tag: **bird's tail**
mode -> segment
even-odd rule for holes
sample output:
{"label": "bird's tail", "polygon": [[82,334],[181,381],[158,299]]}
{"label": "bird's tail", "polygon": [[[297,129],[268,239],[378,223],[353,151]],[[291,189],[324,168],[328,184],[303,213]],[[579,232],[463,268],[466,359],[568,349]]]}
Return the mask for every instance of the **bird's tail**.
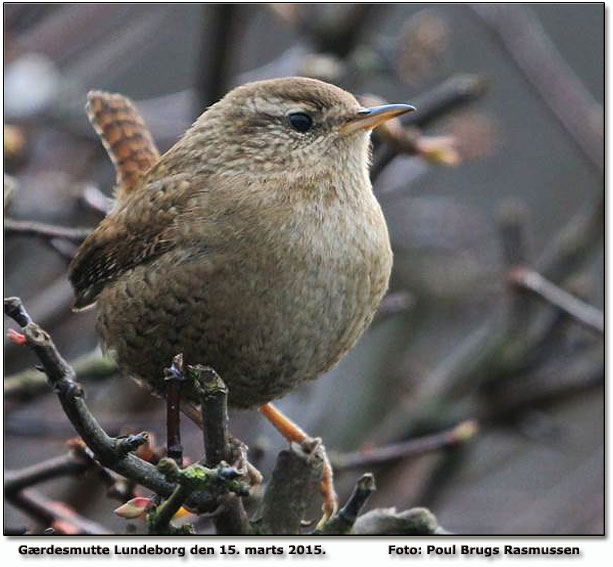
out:
{"label": "bird's tail", "polygon": [[99,91],[89,91],[86,108],[89,119],[100,138],[116,170],[116,180],[115,197],[121,203],[137,185],[139,181],[149,169],[159,161],[160,155],[155,143],[140,114],[129,99],[121,95]]}

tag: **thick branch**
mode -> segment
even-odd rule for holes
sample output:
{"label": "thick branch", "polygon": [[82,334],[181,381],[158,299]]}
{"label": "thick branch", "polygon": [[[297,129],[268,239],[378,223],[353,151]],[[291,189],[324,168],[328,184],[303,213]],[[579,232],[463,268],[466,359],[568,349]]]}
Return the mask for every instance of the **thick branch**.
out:
{"label": "thick branch", "polygon": [[317,493],[317,488],[322,476],[324,464],[324,457],[320,440],[313,440],[310,444],[306,443],[301,446],[295,443],[291,444],[289,449],[279,453],[272,476],[264,497],[262,508],[262,531],[267,534],[282,535],[292,535],[299,534],[303,518],[308,507]]}
{"label": "thick branch", "polygon": [[[205,451],[205,465],[211,468],[217,466],[223,461],[231,462],[231,453],[229,442],[227,404],[228,389],[220,377],[212,368],[197,365],[187,369],[194,379],[201,394],[201,405]],[[227,494],[222,497],[221,502],[223,506],[219,514],[215,514],[214,521],[217,533],[225,535],[238,535],[250,533],[251,529],[242,501],[237,495]]]}

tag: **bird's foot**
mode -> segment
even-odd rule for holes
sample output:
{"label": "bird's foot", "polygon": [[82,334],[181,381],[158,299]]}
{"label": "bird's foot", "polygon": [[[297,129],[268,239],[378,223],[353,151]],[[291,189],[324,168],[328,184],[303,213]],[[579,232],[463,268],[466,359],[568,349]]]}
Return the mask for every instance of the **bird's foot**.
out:
{"label": "bird's foot", "polygon": [[332,466],[324,448],[324,465],[321,483],[320,484],[320,491],[324,499],[324,502],[322,506],[323,515],[316,527],[316,531],[321,530],[328,520],[334,516],[338,510],[339,504],[338,497],[334,489],[333,472]]}
{"label": "bird's foot", "polygon": [[[276,408],[271,402],[262,406],[259,410],[262,414],[277,430],[287,441],[312,445],[315,440],[308,435],[295,423]],[[320,488],[324,501],[322,508],[323,512],[323,516],[318,523],[316,529],[321,529],[330,518],[335,514],[338,509],[338,499],[334,487],[332,466],[322,444],[324,464]]]}

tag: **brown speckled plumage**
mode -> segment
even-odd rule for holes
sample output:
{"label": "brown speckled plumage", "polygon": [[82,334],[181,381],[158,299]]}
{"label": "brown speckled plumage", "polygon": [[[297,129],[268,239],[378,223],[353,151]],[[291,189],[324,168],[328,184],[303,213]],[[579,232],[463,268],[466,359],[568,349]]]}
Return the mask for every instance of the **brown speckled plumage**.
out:
{"label": "brown speckled plumage", "polygon": [[[386,225],[368,178],[369,129],[347,131],[345,125],[355,120],[360,106],[351,94],[315,80],[293,78],[254,83],[237,88],[206,111],[177,143],[133,187],[79,249],[69,271],[80,309],[97,301],[99,331],[106,346],[113,350],[123,371],[159,390],[163,380],[163,370],[177,353],[183,353],[186,361],[214,366],[229,387],[229,404],[238,407],[255,407],[287,393],[302,381],[315,379],[340,360],[364,332],[387,288],[392,260]],[[287,121],[288,112],[308,111],[315,123],[308,133],[295,132]]]}

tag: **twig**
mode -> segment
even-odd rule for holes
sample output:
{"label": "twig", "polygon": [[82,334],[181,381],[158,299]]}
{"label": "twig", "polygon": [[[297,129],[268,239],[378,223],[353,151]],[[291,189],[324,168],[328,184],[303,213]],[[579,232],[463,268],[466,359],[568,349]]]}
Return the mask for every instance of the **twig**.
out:
{"label": "twig", "polygon": [[582,152],[599,172],[603,173],[604,163],[604,118],[602,106],[596,102],[577,76],[562,57],[531,10],[526,5],[498,4],[481,3],[468,5],[470,9],[488,29],[510,56],[527,81],[532,85],[545,105],[553,114]]}
{"label": "twig", "polygon": [[546,301],[564,312],[586,327],[604,335],[604,316],[601,311],[567,292],[545,278],[536,271],[526,267],[519,267],[508,273],[508,279],[513,286],[530,292]]}
{"label": "twig", "polygon": [[91,233],[92,228],[72,228],[53,225],[31,221],[22,221],[11,219],[4,219],[4,229],[7,236],[17,235],[32,236],[44,239],[64,239],[79,244]]}
{"label": "twig", "polygon": [[191,492],[188,487],[178,484],[170,497],[160,505],[156,511],[156,520],[151,529],[151,533],[158,534],[162,534],[167,533],[168,527],[171,520],[187,500]]}
{"label": "twig", "polygon": [[[51,391],[46,375],[38,369],[27,369],[14,375],[6,377],[4,381],[4,392],[5,400],[31,400],[40,395]],[[117,365],[112,359],[103,356],[97,348],[69,363],[73,368],[78,380],[103,380],[117,373]]]}
{"label": "twig", "polygon": [[344,507],[339,510],[338,514],[325,524],[322,533],[330,535],[335,533],[340,535],[349,533],[354,525],[360,511],[372,494],[376,489],[374,476],[370,473],[365,473],[358,481],[352,493]]}
{"label": "twig", "polygon": [[5,495],[13,494],[39,483],[62,476],[79,475],[88,470],[93,464],[77,457],[73,452],[43,461],[34,465],[18,470],[5,472],[4,483]]}
{"label": "twig", "polygon": [[449,430],[399,443],[391,444],[381,447],[370,448],[365,450],[333,456],[332,463],[336,472],[384,463],[391,461],[412,457],[439,450],[443,448],[470,440],[478,433],[478,423],[473,420],[466,420]]}
{"label": "twig", "polygon": [[185,379],[183,371],[183,358],[182,354],[177,354],[173,360],[170,368],[165,369],[166,400],[167,450],[167,456],[175,461],[180,468],[182,466],[183,458],[183,448],[181,444],[180,411],[181,386]]}
{"label": "twig", "polygon": [[28,490],[12,494],[7,495],[7,500],[12,504],[40,522],[45,525],[52,525],[57,522],[61,522],[73,526],[77,530],[79,534],[88,535],[112,535],[111,531],[99,524],[91,521],[73,512],[69,513],[65,512],[58,506],[54,506],[54,504],[33,490]]}
{"label": "twig", "polygon": [[[75,372],[60,355],[49,335],[30,319],[19,298],[5,298],[4,303],[5,313],[21,325],[27,344],[37,355],[49,380],[59,399],[64,411],[74,427],[102,465],[146,487],[160,495],[167,497],[174,491],[175,486],[164,478],[153,465],[131,454],[122,454],[117,450],[120,440],[109,437],[91,413],[84,400],[83,389],[75,380]],[[189,503],[192,508],[209,512],[216,508],[216,499],[208,492],[202,491],[191,494]]]}
{"label": "twig", "polygon": [[279,453],[271,478],[262,503],[262,532],[267,534],[282,535],[292,535],[299,534],[304,515],[313,498],[317,493],[317,487],[321,479],[324,465],[324,458],[320,440],[312,440],[311,444],[305,444],[301,446],[295,443],[291,444],[289,450],[284,450]]}

